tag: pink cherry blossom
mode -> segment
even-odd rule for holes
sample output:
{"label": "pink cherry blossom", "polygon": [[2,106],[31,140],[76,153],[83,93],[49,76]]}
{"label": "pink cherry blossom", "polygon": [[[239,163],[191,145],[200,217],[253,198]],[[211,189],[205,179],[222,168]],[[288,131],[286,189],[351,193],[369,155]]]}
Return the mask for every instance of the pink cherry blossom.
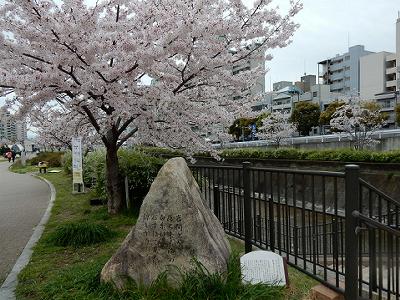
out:
{"label": "pink cherry blossom", "polygon": [[[124,202],[119,180],[117,149],[129,139],[133,137],[135,142],[182,149],[189,154],[212,149],[198,133],[215,123],[228,124],[232,122],[236,115],[249,109],[248,90],[265,72],[264,68],[254,68],[233,76],[232,67],[250,59],[271,59],[268,50],[287,46],[298,26],[293,20],[293,16],[301,9],[301,3],[292,1],[289,11],[283,15],[271,5],[272,0],[257,0],[250,9],[239,0],[98,0],[94,6],[87,6],[83,0],[66,0],[62,1],[44,0],[3,0],[0,9],[0,82],[1,94],[15,93],[14,104],[18,104],[22,113],[39,112],[47,105],[56,103],[60,106],[54,109],[61,120],[55,126],[65,123],[65,128],[79,124],[80,120],[86,124],[90,123],[107,149],[107,185],[109,196],[109,212],[116,213]],[[65,106],[70,115],[65,119],[62,112]],[[232,96],[244,96],[240,101],[234,101]],[[153,84],[147,84],[145,78],[150,78]]]}

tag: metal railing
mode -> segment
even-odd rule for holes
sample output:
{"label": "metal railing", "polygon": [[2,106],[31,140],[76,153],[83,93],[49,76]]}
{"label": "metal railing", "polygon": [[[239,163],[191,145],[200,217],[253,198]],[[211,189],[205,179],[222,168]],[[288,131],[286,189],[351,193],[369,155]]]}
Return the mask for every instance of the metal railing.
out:
{"label": "metal railing", "polygon": [[[358,166],[352,165],[346,166],[345,172],[336,172],[267,168],[256,168],[246,162],[241,166],[216,166],[194,165],[190,166],[207,203],[221,222],[226,232],[245,241],[245,252],[251,251],[253,245],[263,249],[268,249],[286,257],[289,264],[315,278],[338,292],[345,294],[346,299],[356,299],[371,292],[379,299],[394,297],[398,298],[398,275],[394,276],[391,268],[390,284],[384,283],[379,273],[388,271],[383,267],[386,261],[382,255],[398,260],[398,250],[395,254],[388,238],[374,244],[365,234],[365,230],[360,230],[359,218],[353,215],[353,211],[359,211],[382,225],[392,229],[393,221],[398,225],[400,207],[398,203],[368,183],[360,179]],[[370,276],[365,276],[366,271]]]}

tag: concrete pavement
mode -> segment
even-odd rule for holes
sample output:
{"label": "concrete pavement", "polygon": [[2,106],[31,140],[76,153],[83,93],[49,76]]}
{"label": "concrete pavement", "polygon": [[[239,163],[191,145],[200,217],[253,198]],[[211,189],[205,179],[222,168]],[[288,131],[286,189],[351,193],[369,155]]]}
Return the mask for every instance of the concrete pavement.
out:
{"label": "concrete pavement", "polygon": [[0,162],[0,287],[29,240],[35,228],[38,224],[47,208],[50,198],[50,189],[46,183],[30,175],[24,174],[14,174],[7,169],[11,165],[7,162]]}

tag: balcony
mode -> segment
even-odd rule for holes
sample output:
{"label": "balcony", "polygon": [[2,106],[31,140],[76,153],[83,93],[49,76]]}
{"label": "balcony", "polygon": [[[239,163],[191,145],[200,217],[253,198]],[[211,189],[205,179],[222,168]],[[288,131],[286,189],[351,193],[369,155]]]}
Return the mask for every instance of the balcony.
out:
{"label": "balcony", "polygon": [[386,86],[387,88],[392,87],[396,87],[397,83],[398,82],[394,79],[395,80],[391,80],[386,82]]}
{"label": "balcony", "polygon": [[386,75],[393,74],[395,74],[397,69],[396,67],[390,67],[392,68],[387,68],[386,71]]}
{"label": "balcony", "polygon": [[278,110],[289,109],[290,111],[291,107],[291,103],[288,103],[288,104],[272,105],[272,109],[275,111]]}
{"label": "balcony", "polygon": [[333,73],[330,77],[330,78],[333,82],[339,80],[343,80],[343,74],[344,76],[343,72],[337,72]]}
{"label": "balcony", "polygon": [[396,59],[394,59],[391,57],[386,57],[386,68],[396,67]]}
{"label": "balcony", "polygon": [[335,64],[330,66],[330,72],[335,72],[335,71],[339,72],[343,71],[343,64],[339,63]]}

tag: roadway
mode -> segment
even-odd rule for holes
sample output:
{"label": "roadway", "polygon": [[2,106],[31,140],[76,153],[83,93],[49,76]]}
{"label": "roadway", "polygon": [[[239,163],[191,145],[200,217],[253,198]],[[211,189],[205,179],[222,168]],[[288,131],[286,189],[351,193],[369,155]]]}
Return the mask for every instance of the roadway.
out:
{"label": "roadway", "polygon": [[41,219],[48,205],[50,198],[50,189],[46,183],[28,174],[17,174],[13,173],[8,170],[10,163],[0,161],[0,287],[3,282],[12,268],[31,236],[35,227]]}

